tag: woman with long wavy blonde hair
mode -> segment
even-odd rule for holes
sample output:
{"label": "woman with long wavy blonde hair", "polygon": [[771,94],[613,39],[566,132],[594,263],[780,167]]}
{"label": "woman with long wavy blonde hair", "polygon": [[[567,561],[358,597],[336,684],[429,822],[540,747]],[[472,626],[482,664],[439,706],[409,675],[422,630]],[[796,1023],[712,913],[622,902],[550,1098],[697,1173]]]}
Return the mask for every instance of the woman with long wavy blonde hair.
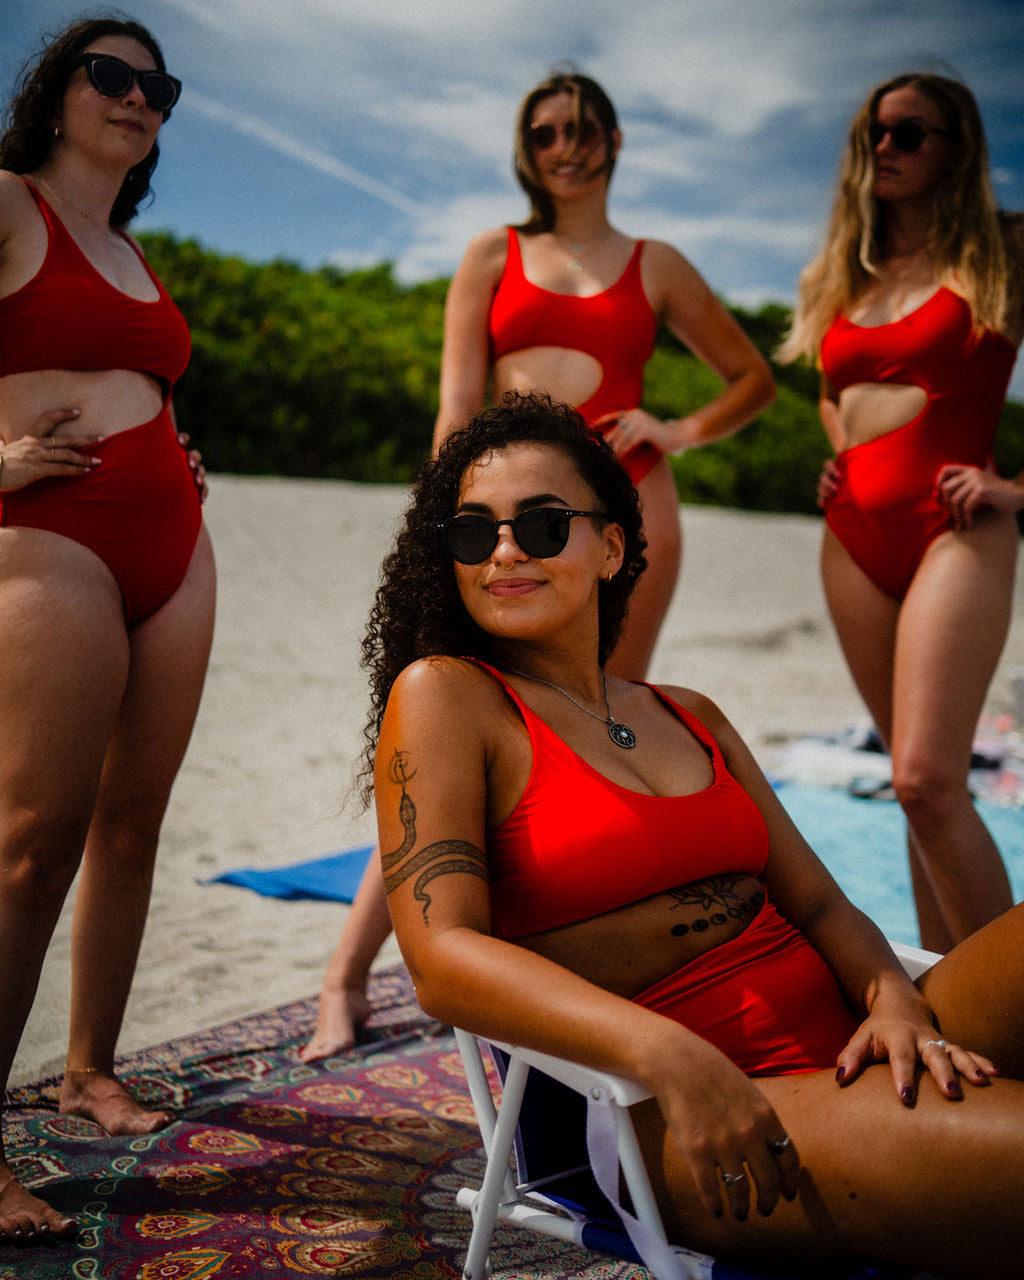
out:
{"label": "woman with long wavy blonde hair", "polygon": [[1021,219],[999,212],[989,180],[987,148],[978,106],[967,86],[941,75],[908,72],[875,88],[852,122],[825,248],[803,273],[793,330],[780,355],[815,358],[822,368],[821,416],[837,457],[823,475],[820,496],[826,519],[821,568],[828,603],[851,673],[891,754],[894,787],[907,818],[910,862],[922,943],[944,952],[1012,905],[1011,889],[999,852],[970,799],[967,782],[973,734],[1009,625],[1017,543],[1016,512],[1024,508],[1024,477],[1002,478],[992,468],[992,444],[1024,325],[1021,282],[1024,246]]}

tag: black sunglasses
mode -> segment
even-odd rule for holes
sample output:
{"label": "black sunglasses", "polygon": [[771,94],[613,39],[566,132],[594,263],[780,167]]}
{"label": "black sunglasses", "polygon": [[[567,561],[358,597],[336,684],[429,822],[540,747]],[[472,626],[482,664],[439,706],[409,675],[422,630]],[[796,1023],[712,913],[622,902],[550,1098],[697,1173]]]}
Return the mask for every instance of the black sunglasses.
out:
{"label": "black sunglasses", "polygon": [[578,129],[576,121],[570,120],[563,127],[550,124],[531,125],[528,136],[531,149],[546,150],[552,146],[561,132],[567,146],[572,146],[576,141],[578,133],[578,145],[587,145],[593,141],[599,132],[599,126],[591,119],[584,117]]}
{"label": "black sunglasses", "polygon": [[928,134],[949,135],[950,130],[927,127],[915,121],[904,119],[890,126],[879,122],[871,123],[868,133],[869,142],[872,149],[877,148],[886,136],[890,137],[893,147],[901,153],[912,154],[919,150]]}
{"label": "black sunglasses", "polygon": [[103,96],[114,98],[123,97],[137,80],[148,108],[168,114],[177,101],[181,91],[181,82],[176,78],[164,72],[153,70],[138,70],[116,56],[85,52],[74,60],[69,69],[69,73],[80,67],[85,67],[91,85]]}
{"label": "black sunglasses", "polygon": [[502,526],[510,527],[516,543],[527,556],[538,558],[554,557],[564,550],[570,534],[571,520],[575,517],[591,517],[607,521],[609,517],[602,512],[550,507],[531,508],[511,519],[493,520],[483,516],[468,514],[457,515],[439,523],[447,549],[455,560],[466,565],[480,564],[489,558],[499,541],[499,531]]}

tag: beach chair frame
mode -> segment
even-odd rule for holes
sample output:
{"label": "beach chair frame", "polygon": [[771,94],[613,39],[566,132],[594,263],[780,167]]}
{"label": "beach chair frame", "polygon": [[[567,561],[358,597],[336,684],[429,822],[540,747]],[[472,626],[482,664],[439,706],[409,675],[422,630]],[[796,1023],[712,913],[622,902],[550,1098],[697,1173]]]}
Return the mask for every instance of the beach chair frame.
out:
{"label": "beach chair frame", "polygon": [[[454,1028],[486,1154],[485,1174],[480,1188],[464,1187],[457,1192],[456,1203],[472,1215],[472,1230],[462,1280],[483,1280],[490,1272],[489,1258],[497,1221],[507,1222],[557,1239],[642,1260],[656,1280],[755,1280],[755,1273],[715,1263],[714,1258],[668,1243],[628,1109],[651,1095],[634,1081],[547,1054],[501,1042],[484,1042],[462,1029]],[[512,1167],[525,1091],[531,1070],[540,1071],[585,1098],[587,1105],[587,1137],[591,1173],[620,1218],[628,1240],[623,1248],[598,1235],[596,1242],[589,1235],[590,1219],[544,1194],[554,1178],[544,1178],[541,1183],[522,1181]],[[910,977],[915,979],[940,958],[936,954],[901,944],[893,946]],[[485,1059],[495,1051],[503,1079],[500,1106],[496,1109]],[[624,1208],[619,1199],[620,1177],[628,1191],[631,1209]],[[563,1171],[566,1175],[582,1171],[575,1168]]]}

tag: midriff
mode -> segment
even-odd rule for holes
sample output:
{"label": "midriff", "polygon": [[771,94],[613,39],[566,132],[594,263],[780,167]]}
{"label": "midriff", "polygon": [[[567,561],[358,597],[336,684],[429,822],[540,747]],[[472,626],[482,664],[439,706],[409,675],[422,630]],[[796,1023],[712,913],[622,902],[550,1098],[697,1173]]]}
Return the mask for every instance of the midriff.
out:
{"label": "midriff", "polygon": [[47,411],[76,408],[81,411],[78,417],[60,424],[52,433],[55,437],[88,433],[110,436],[150,421],[160,412],[165,397],[157,380],[137,370],[43,370],[12,374],[0,379],[0,436],[6,444],[29,433],[35,422]]}
{"label": "midriff", "polygon": [[722,874],[661,893],[603,915],[545,932],[514,939],[516,943],[559,964],[608,991],[630,999],[693,960],[742,934],[761,908],[766,894],[757,878],[743,874]]}

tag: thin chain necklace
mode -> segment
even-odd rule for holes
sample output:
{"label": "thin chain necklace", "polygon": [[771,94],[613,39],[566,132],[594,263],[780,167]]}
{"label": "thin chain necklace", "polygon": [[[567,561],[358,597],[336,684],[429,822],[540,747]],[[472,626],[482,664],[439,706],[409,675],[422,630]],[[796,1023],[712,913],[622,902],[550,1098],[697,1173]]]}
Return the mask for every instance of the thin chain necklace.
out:
{"label": "thin chain necklace", "polygon": [[521,671],[505,663],[506,670],[521,677],[547,686],[562,694],[579,709],[592,717],[601,721],[607,725],[609,736],[614,744],[623,749],[633,749],[638,741],[635,732],[625,724],[616,721],[611,713],[607,689],[607,677],[602,669],[603,693],[607,715],[603,717],[586,707],[560,686],[552,682]]}
{"label": "thin chain necklace", "polygon": [[584,249],[589,249],[607,237],[608,232],[602,232],[585,242],[571,241],[566,242],[565,238],[556,232],[551,233],[558,244],[570,254],[570,269],[577,273],[583,270],[581,258]]}
{"label": "thin chain necklace", "polygon": [[44,186],[53,195],[57,196],[59,201],[79,215],[84,220],[94,225],[99,225],[96,218],[81,208],[66,195],[63,191],[59,189],[47,179],[36,177],[35,182],[39,185]]}

